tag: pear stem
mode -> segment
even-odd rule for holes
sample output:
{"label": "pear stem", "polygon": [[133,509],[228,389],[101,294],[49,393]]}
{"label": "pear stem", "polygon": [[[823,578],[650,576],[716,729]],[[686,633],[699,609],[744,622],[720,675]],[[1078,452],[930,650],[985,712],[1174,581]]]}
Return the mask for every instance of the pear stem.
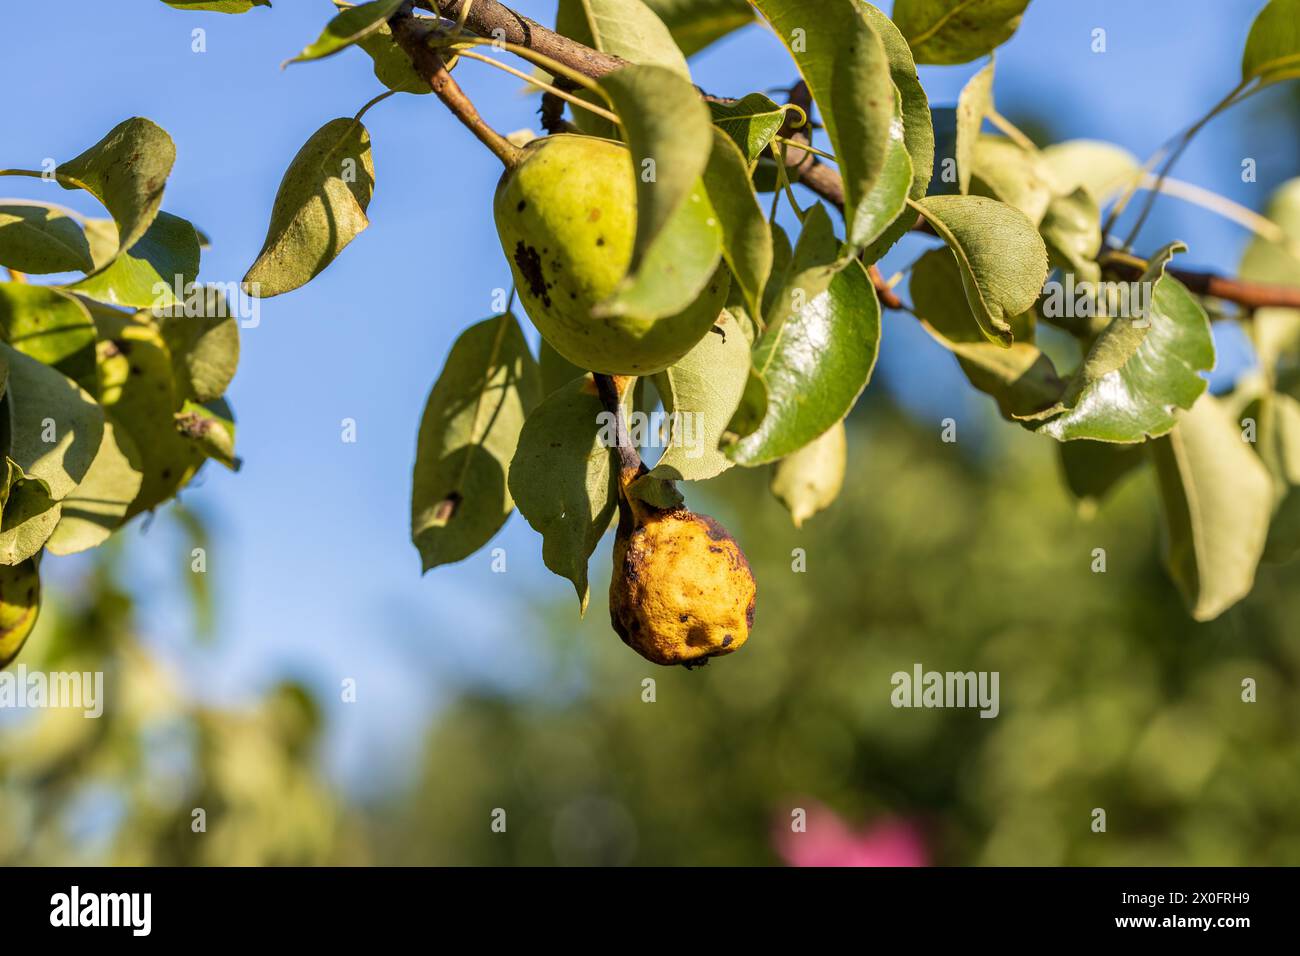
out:
{"label": "pear stem", "polygon": [[508,170],[517,167],[523,159],[524,151],[507,140],[487,123],[450,73],[441,55],[425,43],[426,34],[417,18],[407,16],[395,18],[390,22],[394,37],[410,58],[418,74],[429,83],[431,89],[448,108],[503,164]]}
{"label": "pear stem", "polygon": [[597,392],[605,411],[615,417],[615,441],[620,463],[620,490],[625,491],[628,485],[646,471],[644,464],[628,433],[622,409],[622,396],[635,381],[634,377],[615,377],[593,372]]}

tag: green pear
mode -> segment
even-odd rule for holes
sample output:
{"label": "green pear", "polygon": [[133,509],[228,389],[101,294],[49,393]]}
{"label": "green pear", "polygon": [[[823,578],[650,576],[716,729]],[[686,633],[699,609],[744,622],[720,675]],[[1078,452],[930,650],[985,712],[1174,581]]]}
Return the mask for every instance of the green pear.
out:
{"label": "green pear", "polygon": [[[500,239],[515,278],[517,292],[529,317],[554,349],[579,368],[610,375],[650,375],[675,363],[708,333],[723,308],[729,288],[729,272],[722,264],[694,302],[681,313],[656,319],[607,314],[598,307],[618,291],[631,263],[636,231],[636,192],[632,159],[627,147],[614,141],[562,133],[532,141],[524,149],[520,162],[505,172],[496,190],[494,213]],[[686,202],[708,202],[701,183]]]}

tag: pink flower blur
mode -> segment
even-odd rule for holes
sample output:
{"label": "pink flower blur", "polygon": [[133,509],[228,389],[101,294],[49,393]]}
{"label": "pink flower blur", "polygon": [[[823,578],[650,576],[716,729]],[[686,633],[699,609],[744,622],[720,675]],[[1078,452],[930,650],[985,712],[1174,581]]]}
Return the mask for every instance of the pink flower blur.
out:
{"label": "pink flower blur", "polygon": [[903,867],[926,866],[928,862],[927,848],[919,829],[908,821],[895,818],[881,818],[856,831],[847,825],[835,812],[821,805],[804,801],[807,811],[806,832],[792,832],[788,817],[777,826],[774,836],[775,850],[788,865],[796,867]]}

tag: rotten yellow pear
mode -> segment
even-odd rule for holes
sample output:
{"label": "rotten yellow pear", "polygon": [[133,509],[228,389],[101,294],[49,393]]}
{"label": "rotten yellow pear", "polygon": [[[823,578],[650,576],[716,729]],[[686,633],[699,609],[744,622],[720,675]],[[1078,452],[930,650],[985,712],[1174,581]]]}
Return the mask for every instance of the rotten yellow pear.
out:
{"label": "rotten yellow pear", "polygon": [[733,653],[747,641],[755,617],[756,583],[746,558],[738,543],[716,519],[683,508],[659,509],[624,497],[620,502],[620,521],[613,552],[614,563],[609,595],[612,625],[622,640],[649,661],[663,665],[704,663],[708,658]]}
{"label": "rotten yellow pear", "polygon": [[[720,267],[691,306],[676,315],[654,319],[606,314],[598,307],[618,291],[631,263],[636,233],[636,188],[631,154],[623,144],[595,137],[561,134],[537,139],[525,146],[517,163],[505,172],[495,193],[494,214],[501,244],[511,266],[520,300],[539,331],[560,354],[580,368],[611,375],[649,375],[677,362],[710,330],[725,303],[729,281],[727,270]],[[687,202],[709,202],[699,184]]]}

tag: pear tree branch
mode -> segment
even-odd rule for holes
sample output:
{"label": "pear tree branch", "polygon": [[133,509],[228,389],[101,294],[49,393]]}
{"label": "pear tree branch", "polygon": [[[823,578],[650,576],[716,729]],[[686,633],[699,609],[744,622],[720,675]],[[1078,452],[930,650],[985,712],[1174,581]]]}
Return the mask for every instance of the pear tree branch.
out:
{"label": "pear tree branch", "polygon": [[[472,0],[464,20],[465,28],[483,38],[500,40],[532,49],[594,80],[628,64],[625,60],[593,49],[562,35],[518,13],[496,0]],[[1300,288],[1253,282],[1210,272],[1172,269],[1168,270],[1194,293],[1235,303],[1248,310],[1273,307],[1300,309]],[[845,197],[842,179],[837,169],[824,163],[805,150],[787,149],[787,162],[802,184],[843,212]],[[454,21],[459,20],[467,0],[413,0],[413,5]],[[902,307],[902,302],[874,268],[871,277],[884,304],[892,309]],[[478,136],[478,129],[440,92],[440,96]],[[792,103],[797,95],[810,99],[802,81],[791,90]],[[706,99],[722,102],[733,101],[701,92]],[[402,41],[397,26],[400,16],[394,21],[394,34]],[[424,74],[422,63],[416,62],[417,68]],[[428,75],[435,92],[440,90]]]}

